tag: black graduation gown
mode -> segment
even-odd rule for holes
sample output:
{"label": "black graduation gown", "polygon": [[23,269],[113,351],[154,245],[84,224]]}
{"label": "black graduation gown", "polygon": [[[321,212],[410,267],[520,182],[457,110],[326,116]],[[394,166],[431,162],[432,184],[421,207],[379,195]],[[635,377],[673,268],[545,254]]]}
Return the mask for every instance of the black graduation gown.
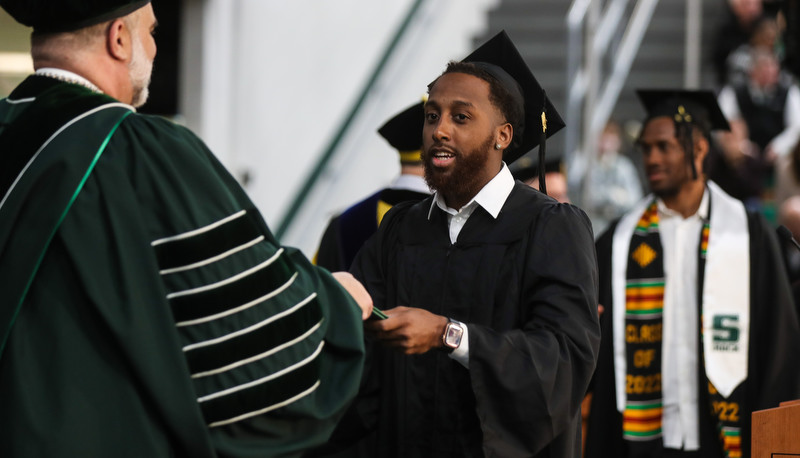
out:
{"label": "black graduation gown", "polygon": [[[376,427],[371,448],[364,456],[381,457],[574,457],[580,454],[580,404],[595,364],[598,341],[596,262],[590,221],[579,208],[558,202],[517,181],[496,220],[479,206],[470,217],[454,245],[450,243],[446,215],[436,207],[428,219],[432,196],[414,205],[402,204],[388,212],[379,230],[357,256],[351,271],[366,285],[377,307],[390,308],[400,305],[417,307],[464,322],[469,326],[469,370],[438,349],[422,355],[409,356],[373,345],[369,371],[355,409],[365,431]],[[353,417],[340,423],[340,432],[357,430]]]}
{"label": "black graduation gown", "polygon": [[314,263],[331,271],[348,271],[358,251],[363,245],[377,230],[381,216],[381,202],[386,205],[392,206],[405,201],[420,201],[430,194],[410,190],[386,188],[375,193],[350,207],[341,214],[331,219],[322,237]]}
{"label": "black graduation gown", "polygon": [[[774,231],[760,215],[748,212],[748,225],[750,233],[751,287],[750,336],[748,377],[744,399],[745,405],[739,410],[742,421],[742,457],[750,457],[750,423],[752,411],[777,407],[780,402],[800,398],[800,375],[795,356],[800,349],[800,332],[788,282]],[[586,442],[586,458],[626,457],[626,445],[622,438],[622,415],[617,409],[613,357],[611,274],[612,243],[616,222],[597,240],[597,252],[600,271],[600,302],[604,307],[601,323],[602,338],[597,369],[590,390],[594,393],[590,409]],[[723,457],[715,422],[712,416],[703,362],[699,357],[698,378],[698,403],[700,411],[700,457]]]}

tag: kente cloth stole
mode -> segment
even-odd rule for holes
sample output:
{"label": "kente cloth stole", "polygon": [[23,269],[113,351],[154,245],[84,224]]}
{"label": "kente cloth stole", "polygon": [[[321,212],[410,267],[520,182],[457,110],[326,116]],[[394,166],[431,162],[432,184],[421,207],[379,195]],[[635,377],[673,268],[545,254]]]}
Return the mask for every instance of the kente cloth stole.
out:
{"label": "kente cloth stole", "polygon": [[[662,339],[665,278],[663,262],[663,250],[659,234],[658,208],[655,199],[647,208],[639,220],[633,232],[626,269],[625,334],[626,361],[625,388],[627,397],[623,414],[623,437],[628,443],[630,456],[647,456],[662,448]],[[741,397],[741,387],[726,399],[708,382],[712,414],[717,420],[717,429],[725,457],[732,458],[741,458],[740,417],[729,412],[729,405],[742,405],[732,397]],[[698,298],[702,298],[703,276],[710,229],[709,219],[702,226],[698,255]],[[702,334],[698,349],[703,354]]]}
{"label": "kente cloth stole", "polygon": [[663,252],[658,231],[658,211],[655,199],[647,208],[634,229],[627,263],[626,288],[625,332],[627,369],[625,380],[627,396],[623,419],[623,436],[626,440],[636,442],[650,441],[662,437],[662,391],[661,356],[663,304],[665,282],[662,258]]}

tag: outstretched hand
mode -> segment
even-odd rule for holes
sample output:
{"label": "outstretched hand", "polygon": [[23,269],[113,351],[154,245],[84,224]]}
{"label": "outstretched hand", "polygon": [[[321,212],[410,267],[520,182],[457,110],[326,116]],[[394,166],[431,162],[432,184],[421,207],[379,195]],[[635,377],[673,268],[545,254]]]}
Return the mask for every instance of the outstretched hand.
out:
{"label": "outstretched hand", "polygon": [[448,320],[446,317],[434,314],[423,309],[400,306],[384,311],[388,319],[367,322],[365,326],[370,335],[385,345],[396,348],[406,354],[421,354],[443,345],[441,338]]}
{"label": "outstretched hand", "polygon": [[357,303],[361,309],[362,313],[362,320],[365,320],[370,317],[373,307],[373,302],[371,297],[364,287],[353,275],[348,272],[333,272],[332,275],[347,291]]}

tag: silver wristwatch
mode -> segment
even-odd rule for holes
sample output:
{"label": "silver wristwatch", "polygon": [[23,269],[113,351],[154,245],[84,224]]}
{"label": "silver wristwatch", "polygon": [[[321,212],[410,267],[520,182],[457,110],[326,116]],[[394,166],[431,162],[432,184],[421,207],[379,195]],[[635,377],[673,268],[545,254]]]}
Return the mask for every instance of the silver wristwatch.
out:
{"label": "silver wristwatch", "polygon": [[449,321],[446,325],[442,338],[444,348],[447,352],[451,352],[460,346],[464,330],[461,324],[450,318]]}

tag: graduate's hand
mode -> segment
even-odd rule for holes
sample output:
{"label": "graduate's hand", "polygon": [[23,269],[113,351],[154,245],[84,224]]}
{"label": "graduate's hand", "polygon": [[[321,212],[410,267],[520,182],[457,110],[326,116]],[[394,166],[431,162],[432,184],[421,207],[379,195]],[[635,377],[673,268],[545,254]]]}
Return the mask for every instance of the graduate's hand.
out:
{"label": "graduate's hand", "polygon": [[446,325],[448,321],[446,317],[437,315],[422,309],[400,306],[384,311],[388,318],[383,320],[375,320],[366,323],[365,327],[369,333],[383,344],[397,349],[406,354],[420,354],[425,353],[435,348],[443,346],[442,337]]}
{"label": "graduate's hand", "polygon": [[365,320],[370,317],[373,307],[373,303],[372,298],[360,282],[348,272],[333,272],[332,275],[347,291],[357,303],[361,309],[362,313],[362,320]]}

